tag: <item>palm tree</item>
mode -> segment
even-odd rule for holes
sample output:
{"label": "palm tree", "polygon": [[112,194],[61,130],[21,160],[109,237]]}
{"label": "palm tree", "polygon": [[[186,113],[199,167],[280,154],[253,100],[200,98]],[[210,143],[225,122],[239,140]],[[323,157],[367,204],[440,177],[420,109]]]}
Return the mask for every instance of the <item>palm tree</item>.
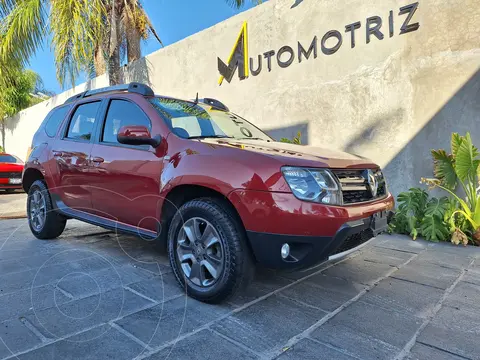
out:
{"label": "palm tree", "polygon": [[81,71],[86,71],[90,75],[100,75],[108,71],[112,85],[121,81],[120,70],[121,57],[126,55],[129,62],[140,58],[140,42],[151,34],[160,40],[142,6],[140,0],[0,0],[0,64],[13,60],[25,65],[36,51],[48,33],[48,24],[52,37],[58,80],[63,87],[68,79],[73,84]]}
{"label": "palm tree", "polygon": [[127,62],[130,63],[141,58],[141,39],[146,40],[151,34],[163,45],[150,20],[144,10],[139,0],[106,0],[106,16],[105,20],[111,25],[107,28],[102,28],[100,35],[95,47],[94,65],[96,76],[104,74],[108,67],[110,82],[113,86],[121,81],[120,66],[120,59],[127,57]]}

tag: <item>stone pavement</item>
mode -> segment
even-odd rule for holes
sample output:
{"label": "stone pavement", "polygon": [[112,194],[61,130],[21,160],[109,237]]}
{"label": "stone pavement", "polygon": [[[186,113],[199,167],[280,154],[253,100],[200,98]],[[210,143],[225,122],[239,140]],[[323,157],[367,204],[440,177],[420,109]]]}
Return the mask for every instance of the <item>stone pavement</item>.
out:
{"label": "stone pavement", "polygon": [[37,240],[31,235],[25,220],[0,220],[0,359],[184,359],[410,359],[480,359],[480,249],[413,241],[401,236],[380,236],[368,246],[346,259],[305,272],[289,273],[258,270],[256,280],[247,291],[223,305],[207,305],[186,297],[175,283],[165,256],[155,251],[151,243],[130,236],[120,235],[75,221],[70,221],[62,237],[52,241]]}

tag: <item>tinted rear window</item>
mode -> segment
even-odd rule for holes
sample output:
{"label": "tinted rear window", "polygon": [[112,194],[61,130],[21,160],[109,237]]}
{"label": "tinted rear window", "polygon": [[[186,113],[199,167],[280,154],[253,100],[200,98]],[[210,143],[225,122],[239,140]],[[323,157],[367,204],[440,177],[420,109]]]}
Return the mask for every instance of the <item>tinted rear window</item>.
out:
{"label": "tinted rear window", "polygon": [[0,155],[0,163],[19,163],[19,164],[23,163],[21,159],[14,157],[16,156],[8,155]]}
{"label": "tinted rear window", "polygon": [[53,137],[57,134],[58,128],[67,114],[70,108],[69,106],[65,106],[53,110],[47,121],[47,122],[45,126],[45,130],[47,134],[49,137]]}

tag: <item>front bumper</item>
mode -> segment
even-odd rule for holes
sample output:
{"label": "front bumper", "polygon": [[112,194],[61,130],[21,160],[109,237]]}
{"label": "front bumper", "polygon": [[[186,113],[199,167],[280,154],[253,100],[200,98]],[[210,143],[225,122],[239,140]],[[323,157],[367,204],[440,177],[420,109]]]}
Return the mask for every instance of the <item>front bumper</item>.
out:
{"label": "front bumper", "polygon": [[[298,269],[310,267],[326,261],[339,259],[362,247],[375,236],[382,232],[386,231],[386,226],[374,228],[373,221],[373,216],[359,220],[348,222],[341,226],[337,233],[332,237],[285,235],[247,231],[247,235],[256,260],[261,264],[269,268],[284,269]],[[290,247],[290,254],[285,260],[281,256],[281,248],[284,243],[288,243]],[[393,214],[391,211],[386,214],[389,220]]]}
{"label": "front bumper", "polygon": [[[248,190],[236,190],[229,195],[230,200],[237,210],[245,227],[250,245],[257,262],[267,267],[274,268],[295,269],[309,267],[327,260],[332,256],[341,257],[348,251],[361,245],[376,235],[374,231],[374,215],[383,212],[389,213],[394,207],[394,201],[391,195],[373,202],[344,206],[334,206],[300,201],[291,194]],[[286,243],[290,244],[291,254],[286,260],[281,258],[281,246]],[[381,230],[386,230],[385,222]]]}

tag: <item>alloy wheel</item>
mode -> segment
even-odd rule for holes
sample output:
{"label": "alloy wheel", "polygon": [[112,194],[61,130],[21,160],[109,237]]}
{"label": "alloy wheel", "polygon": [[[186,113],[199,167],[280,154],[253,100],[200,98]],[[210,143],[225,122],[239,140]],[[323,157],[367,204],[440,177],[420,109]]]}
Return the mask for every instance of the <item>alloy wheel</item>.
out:
{"label": "alloy wheel", "polygon": [[36,231],[40,232],[43,228],[45,224],[46,218],[46,203],[45,198],[43,194],[40,190],[35,190],[33,194],[31,195],[29,200],[30,204],[29,218],[32,226]]}
{"label": "alloy wheel", "polygon": [[199,217],[194,217],[186,221],[178,233],[177,242],[177,258],[180,264],[185,277],[198,286],[208,287],[214,284],[220,277],[223,271],[224,265],[224,251],[223,246],[217,231],[211,223],[204,219]]}

